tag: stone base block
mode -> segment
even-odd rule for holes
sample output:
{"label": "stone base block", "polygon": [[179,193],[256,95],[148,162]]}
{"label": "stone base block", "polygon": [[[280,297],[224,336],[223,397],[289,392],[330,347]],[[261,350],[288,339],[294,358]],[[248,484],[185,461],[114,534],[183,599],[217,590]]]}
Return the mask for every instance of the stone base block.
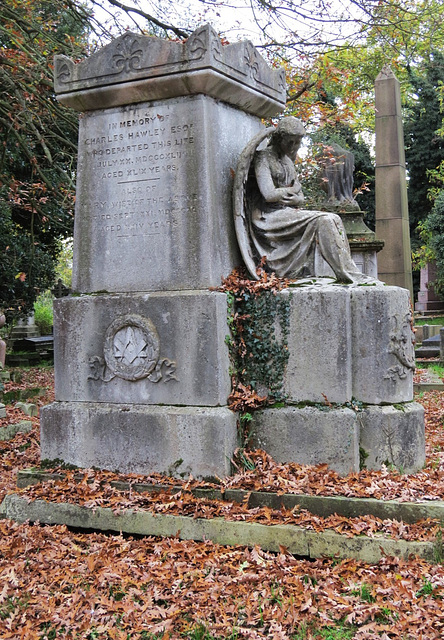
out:
{"label": "stone base block", "polygon": [[326,462],[329,467],[342,475],[359,471],[359,425],[356,413],[350,409],[344,408],[324,410],[314,407],[284,407],[276,409],[267,409],[253,413],[251,446],[266,450],[276,462],[283,463],[294,462],[300,464],[313,465]]}
{"label": "stone base block", "polygon": [[399,287],[379,286],[350,287],[351,297],[351,323],[353,362],[352,374],[353,380],[353,397],[364,403],[375,404],[392,404],[411,401],[413,397],[414,341],[409,295],[407,290]]}
{"label": "stone base block", "polygon": [[413,399],[414,339],[411,323],[411,314],[408,290],[397,287],[388,287],[379,282],[360,285],[341,285],[324,278],[306,281],[277,294],[289,302],[288,345],[289,356],[283,383],[283,391],[290,403],[332,403],[345,404],[354,398],[361,402],[375,405],[408,402]]}
{"label": "stone base block", "polygon": [[324,284],[320,286],[308,286],[284,291],[278,295],[290,297],[290,313],[288,339],[289,358],[284,378],[284,392],[291,402],[324,402],[326,397],[331,402],[344,403],[352,399],[352,360],[351,343],[350,294],[347,287]]}
{"label": "stone base block", "polygon": [[125,404],[56,402],[41,409],[41,459],[58,459],[85,468],[95,467],[126,473],[148,474],[157,472],[178,477],[191,475],[202,478],[223,477],[230,474],[232,455],[237,446],[237,434],[236,415],[224,407],[214,408],[134,405]]}
{"label": "stone base block", "polygon": [[405,473],[413,473],[422,468],[425,462],[425,443],[424,410],[422,406],[417,403],[407,403],[403,405],[366,407],[363,412],[359,414],[359,419],[361,428],[360,443],[362,454],[367,456],[364,463],[367,469],[380,469],[382,464],[394,465],[398,469]]}
{"label": "stone base block", "polygon": [[230,392],[229,355],[225,340],[228,333],[226,294],[213,291],[184,291],[135,294],[84,296],[59,299],[54,306],[55,346],[55,396],[57,401],[66,402],[130,403],[156,405],[225,406]]}

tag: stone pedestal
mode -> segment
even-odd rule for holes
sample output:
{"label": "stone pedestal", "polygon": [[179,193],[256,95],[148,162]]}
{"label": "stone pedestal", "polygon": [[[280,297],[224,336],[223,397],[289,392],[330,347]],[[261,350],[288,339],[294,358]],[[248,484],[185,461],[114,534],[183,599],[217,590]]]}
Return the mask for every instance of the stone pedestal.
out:
{"label": "stone pedestal", "polygon": [[353,211],[339,212],[343,222],[347,235],[353,260],[361,272],[376,279],[378,276],[377,253],[381,251],[384,245],[384,241],[376,240],[376,234],[364,223],[364,211]]}
{"label": "stone pedestal", "polygon": [[38,328],[35,324],[34,313],[31,313],[28,317],[24,319],[20,319],[10,332],[9,344],[12,349],[15,340],[21,340],[26,338],[39,337],[39,332]]}
{"label": "stone pedestal", "polygon": [[413,403],[414,348],[409,295],[407,290],[378,283],[374,285],[349,285],[327,284],[327,279],[320,279],[281,292],[277,295],[289,298],[290,307],[288,333],[289,356],[282,387],[286,400],[283,406],[253,412],[251,444],[265,449],[278,462],[296,462],[306,464],[328,463],[331,468],[342,474],[358,471],[363,462],[367,468],[379,468],[386,463],[410,473],[421,468],[425,462],[424,419],[422,406]]}
{"label": "stone pedestal", "polygon": [[79,65],[64,57],[56,57],[55,75],[58,100],[83,112],[80,122],[73,270],[73,296],[55,301],[54,336],[56,402],[41,411],[41,445],[43,458],[60,458],[72,464],[148,474],[154,472],[205,477],[227,475],[238,440],[236,416],[226,408],[230,387],[228,351],[225,340],[228,333],[226,295],[210,291],[240,263],[231,210],[232,177],[241,150],[262,127],[261,118],[277,114],[285,105],[285,72],[271,69],[248,41],[224,47],[210,26],[197,30],[184,44],[126,33]]}

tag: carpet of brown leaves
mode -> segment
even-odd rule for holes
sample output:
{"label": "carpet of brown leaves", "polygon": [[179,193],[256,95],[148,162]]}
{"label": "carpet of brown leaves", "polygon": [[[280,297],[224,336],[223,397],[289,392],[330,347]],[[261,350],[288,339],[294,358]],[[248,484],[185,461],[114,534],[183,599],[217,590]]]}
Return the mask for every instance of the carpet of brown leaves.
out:
{"label": "carpet of brown leaves", "polygon": [[[59,526],[20,525],[0,520],[0,638],[48,639],[61,638],[134,640],[148,638],[274,638],[278,639],[329,638],[333,640],[356,638],[438,639],[444,637],[444,567],[413,558],[408,562],[386,557],[375,566],[351,560],[326,559],[311,561],[295,558],[282,549],[280,554],[268,554],[257,548],[224,547],[208,542],[128,538],[112,535],[73,532]],[[40,498],[96,506],[111,506],[114,510],[141,508],[160,513],[180,513],[200,517],[220,517],[269,523],[289,522],[317,530],[332,528],[347,535],[387,535],[409,539],[429,539],[438,533],[438,523],[428,522],[412,525],[370,517],[349,519],[336,516],[324,519],[302,511],[275,511],[267,508],[249,509],[244,505],[194,498],[187,489],[204,484],[188,478],[181,489],[154,495],[112,489],[110,481],[118,478],[133,482],[168,483],[165,477],[118,476],[107,472],[83,471],[80,480],[68,471],[64,482],[49,482],[22,491],[31,499]],[[365,471],[341,478],[323,466],[277,465],[261,451],[249,455],[256,469],[240,472],[221,483],[223,488],[331,495],[359,496],[409,500],[443,500],[444,405],[442,393],[428,392],[420,399],[427,411],[427,465],[423,471],[408,477],[386,469],[380,472]],[[16,471],[39,463],[38,418],[33,418],[33,431],[0,444],[0,499],[15,487]],[[53,399],[52,371],[29,370],[20,385],[46,387],[47,393],[35,401],[42,406]],[[29,417],[9,404],[7,418],[0,421],[0,427]],[[8,391],[21,386],[7,382]]]}

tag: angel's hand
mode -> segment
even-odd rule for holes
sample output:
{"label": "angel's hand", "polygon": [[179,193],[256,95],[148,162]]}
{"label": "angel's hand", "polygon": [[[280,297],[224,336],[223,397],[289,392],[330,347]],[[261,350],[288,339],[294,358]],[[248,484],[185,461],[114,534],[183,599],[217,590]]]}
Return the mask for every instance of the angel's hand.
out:
{"label": "angel's hand", "polygon": [[283,196],[281,202],[282,200],[282,203],[288,206],[294,206],[296,207],[301,205],[304,201],[304,197],[301,192],[297,193],[289,193]]}

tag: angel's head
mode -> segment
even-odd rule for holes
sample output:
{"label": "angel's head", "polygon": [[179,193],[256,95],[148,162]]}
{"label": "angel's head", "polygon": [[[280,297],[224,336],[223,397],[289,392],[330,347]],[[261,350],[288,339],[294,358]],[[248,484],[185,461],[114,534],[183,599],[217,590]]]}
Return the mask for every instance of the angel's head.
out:
{"label": "angel's head", "polygon": [[271,141],[271,145],[278,150],[280,155],[286,155],[294,161],[301,144],[302,139],[306,133],[302,122],[298,119],[292,116],[282,118],[279,123],[275,131],[272,135]]}

